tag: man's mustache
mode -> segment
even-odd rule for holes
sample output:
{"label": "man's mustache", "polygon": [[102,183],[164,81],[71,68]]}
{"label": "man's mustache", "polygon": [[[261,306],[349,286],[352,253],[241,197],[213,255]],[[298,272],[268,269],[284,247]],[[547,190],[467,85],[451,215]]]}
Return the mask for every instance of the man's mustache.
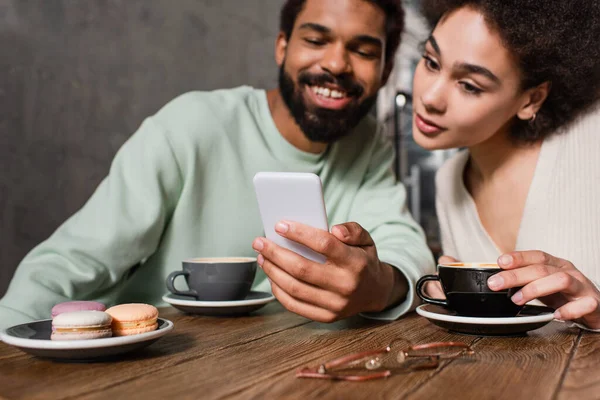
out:
{"label": "man's mustache", "polygon": [[333,76],[333,75],[325,73],[321,74],[315,74],[307,72],[301,72],[298,77],[298,83],[313,86],[324,86],[326,83],[335,85],[344,91],[350,96],[360,97],[364,91],[363,87],[355,81],[348,75]]}

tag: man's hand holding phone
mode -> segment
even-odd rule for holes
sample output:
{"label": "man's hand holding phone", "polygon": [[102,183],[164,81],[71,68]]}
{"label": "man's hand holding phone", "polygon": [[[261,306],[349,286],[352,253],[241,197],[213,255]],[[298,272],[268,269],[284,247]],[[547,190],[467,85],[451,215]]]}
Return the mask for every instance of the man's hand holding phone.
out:
{"label": "man's hand holding phone", "polygon": [[259,253],[258,262],[270,280],[273,293],[286,309],[313,320],[323,322],[332,322],[362,312],[380,311],[399,302],[406,296],[408,285],[403,275],[395,268],[379,260],[374,242],[368,232],[358,224],[352,222],[334,226],[329,232],[296,222],[288,221],[279,221],[274,228],[278,235],[303,245],[326,257],[325,264],[314,262],[263,237],[254,239],[253,248]]}

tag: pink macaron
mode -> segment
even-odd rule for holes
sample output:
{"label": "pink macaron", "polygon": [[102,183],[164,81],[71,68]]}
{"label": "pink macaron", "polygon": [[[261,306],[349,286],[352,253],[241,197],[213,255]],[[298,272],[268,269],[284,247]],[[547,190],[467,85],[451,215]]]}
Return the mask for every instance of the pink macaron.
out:
{"label": "pink macaron", "polygon": [[106,311],[106,306],[100,302],[94,301],[69,301],[56,304],[51,311],[51,317],[54,318],[61,313],[79,311]]}
{"label": "pink macaron", "polygon": [[74,311],[72,312],[65,312],[58,315],[52,320],[52,327],[51,340],[79,340],[105,338],[112,336],[112,328],[111,330],[112,317],[104,311]]}

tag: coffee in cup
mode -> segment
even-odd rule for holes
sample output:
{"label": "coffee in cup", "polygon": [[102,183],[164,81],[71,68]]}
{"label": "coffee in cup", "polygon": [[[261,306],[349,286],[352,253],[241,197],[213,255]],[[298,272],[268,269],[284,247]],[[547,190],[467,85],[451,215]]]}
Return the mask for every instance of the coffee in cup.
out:
{"label": "coffee in cup", "polygon": [[[184,260],[182,264],[182,270],[173,272],[167,277],[166,284],[169,291],[176,295],[191,296],[203,301],[221,301],[242,300],[249,294],[254,280],[257,268],[256,258],[246,257],[224,257],[222,258],[196,258]],[[175,288],[174,281],[179,275],[183,275],[186,280],[189,290],[182,291]]]}
{"label": "coffee in cup", "polygon": [[[417,294],[424,302],[443,306],[448,309],[455,311],[458,315],[477,317],[512,317],[517,315],[523,307],[514,303],[510,298],[521,288],[512,288],[495,292],[488,287],[487,282],[490,277],[502,271],[496,263],[448,263],[438,265],[438,275],[427,275],[420,278],[417,283],[416,288]],[[423,287],[429,281],[439,281],[447,299],[434,299],[423,293]]]}

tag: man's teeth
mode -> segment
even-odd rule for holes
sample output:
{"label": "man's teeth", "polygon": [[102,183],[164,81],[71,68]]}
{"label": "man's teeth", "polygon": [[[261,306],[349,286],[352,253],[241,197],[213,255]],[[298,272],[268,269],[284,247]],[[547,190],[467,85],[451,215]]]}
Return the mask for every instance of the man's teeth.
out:
{"label": "man's teeth", "polygon": [[328,97],[336,99],[340,99],[347,96],[345,95],[348,95],[344,92],[323,87],[313,86],[310,88],[314,91],[313,92],[324,97]]}

